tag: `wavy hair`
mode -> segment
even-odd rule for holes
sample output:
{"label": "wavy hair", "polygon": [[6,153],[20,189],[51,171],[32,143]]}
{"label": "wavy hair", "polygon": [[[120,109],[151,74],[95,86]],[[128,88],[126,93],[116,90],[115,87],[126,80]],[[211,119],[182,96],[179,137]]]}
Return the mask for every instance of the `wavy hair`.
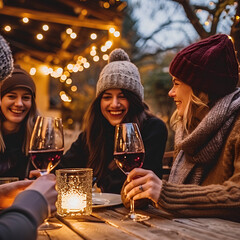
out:
{"label": "wavy hair", "polygon": [[173,114],[170,120],[170,124],[173,129],[176,130],[177,124],[180,121],[182,121],[183,127],[187,134],[190,134],[198,125],[204,117],[209,111],[209,107],[210,103],[209,98],[207,94],[202,92],[196,92],[192,91],[187,105],[184,111],[184,113],[182,117],[178,115],[178,111],[176,110]]}
{"label": "wavy hair", "polygon": [[[103,170],[106,164],[107,144],[107,132],[109,131],[110,125],[109,123],[103,115],[100,106],[100,102],[104,92],[96,98],[89,107],[84,117],[83,124],[83,129],[86,139],[86,146],[89,153],[89,157],[87,167],[92,168],[98,179],[102,177]],[[129,103],[129,109],[123,121],[124,122],[136,122],[141,130],[144,120],[148,118],[154,116],[150,112],[148,107],[137,95],[130,91],[123,89],[121,89],[124,95]]]}

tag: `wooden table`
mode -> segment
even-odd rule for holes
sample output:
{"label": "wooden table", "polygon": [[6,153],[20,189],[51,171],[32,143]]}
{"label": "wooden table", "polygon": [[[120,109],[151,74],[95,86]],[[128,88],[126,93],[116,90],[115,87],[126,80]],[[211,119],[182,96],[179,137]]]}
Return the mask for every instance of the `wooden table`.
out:
{"label": "wooden table", "polygon": [[57,230],[39,231],[37,240],[73,240],[77,239],[96,240],[117,240],[121,239],[128,240],[138,239],[145,240],[196,240],[233,240],[240,239],[240,223],[233,222],[225,220],[213,218],[172,218],[171,216],[160,210],[150,207],[144,211],[137,210],[137,212],[150,215],[151,219],[144,222],[134,222],[130,220],[122,221],[121,220],[128,211],[121,204],[120,206],[105,208],[94,209],[92,216],[84,219],[71,219],[65,218],[53,219],[53,221],[62,222],[63,227]]}

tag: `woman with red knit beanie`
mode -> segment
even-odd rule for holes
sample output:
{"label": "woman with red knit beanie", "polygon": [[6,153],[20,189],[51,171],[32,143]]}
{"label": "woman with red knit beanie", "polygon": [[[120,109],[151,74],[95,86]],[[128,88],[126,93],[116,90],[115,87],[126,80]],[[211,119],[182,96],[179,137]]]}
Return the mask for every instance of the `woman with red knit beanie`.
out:
{"label": "woman with red knit beanie", "polygon": [[240,221],[240,136],[239,132],[240,126],[240,90],[237,86],[239,78],[238,65],[235,52],[231,38],[224,34],[218,34],[193,44],[180,51],[172,61],[169,72],[172,76],[173,86],[169,93],[175,102],[177,108],[171,119],[172,125],[176,132],[175,137],[175,157],[168,181],[160,180],[152,171],[141,169],[135,169],[129,174],[122,192],[123,201],[126,207],[131,197],[135,200],[149,198],[156,207],[164,209],[175,216],[190,217],[218,217]]}

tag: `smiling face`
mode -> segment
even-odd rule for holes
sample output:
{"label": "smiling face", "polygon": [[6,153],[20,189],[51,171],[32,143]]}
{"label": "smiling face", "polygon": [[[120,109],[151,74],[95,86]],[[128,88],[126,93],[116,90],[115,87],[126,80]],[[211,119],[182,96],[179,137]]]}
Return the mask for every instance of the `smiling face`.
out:
{"label": "smiling face", "polygon": [[122,122],[127,113],[129,109],[129,103],[127,99],[122,92],[121,89],[107,89],[103,94],[100,103],[101,111],[103,115],[108,121],[112,126],[114,126]]}
{"label": "smiling face", "polygon": [[2,112],[6,119],[3,123],[3,125],[6,130],[13,131],[17,129],[28,113],[29,112],[32,105],[32,96],[29,90],[28,90],[24,88],[17,88],[7,93],[2,97],[1,108]]}
{"label": "smiling face", "polygon": [[178,115],[182,117],[184,114],[184,112],[188,104],[192,93],[192,89],[190,86],[175,78],[173,78],[173,86],[171,90],[169,91],[168,95],[173,98],[176,104]]}

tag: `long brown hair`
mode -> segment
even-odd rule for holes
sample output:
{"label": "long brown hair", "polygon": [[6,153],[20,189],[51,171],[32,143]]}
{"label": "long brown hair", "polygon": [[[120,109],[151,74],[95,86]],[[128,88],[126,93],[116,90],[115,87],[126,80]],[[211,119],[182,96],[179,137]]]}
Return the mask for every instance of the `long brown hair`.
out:
{"label": "long brown hair", "polygon": [[[113,128],[103,115],[101,111],[100,104],[101,99],[104,92],[103,92],[94,100],[88,109],[84,117],[83,125],[83,129],[86,139],[87,150],[89,151],[89,157],[87,167],[93,168],[94,173],[98,179],[102,176],[104,167],[106,167],[107,152],[107,138],[108,134],[106,134],[109,129]],[[150,112],[148,107],[137,95],[130,91],[123,89],[121,89],[124,95],[127,99],[129,103],[129,109],[123,121],[124,122],[136,122],[141,130],[144,120],[152,116],[153,116]]]}

